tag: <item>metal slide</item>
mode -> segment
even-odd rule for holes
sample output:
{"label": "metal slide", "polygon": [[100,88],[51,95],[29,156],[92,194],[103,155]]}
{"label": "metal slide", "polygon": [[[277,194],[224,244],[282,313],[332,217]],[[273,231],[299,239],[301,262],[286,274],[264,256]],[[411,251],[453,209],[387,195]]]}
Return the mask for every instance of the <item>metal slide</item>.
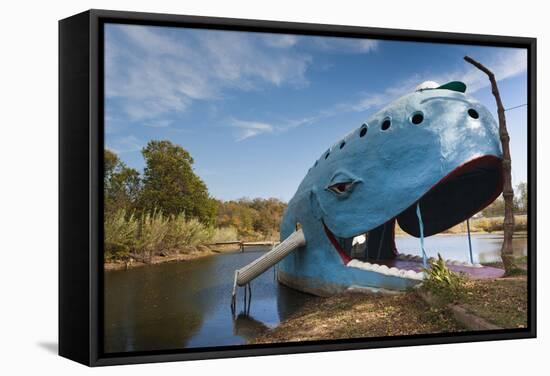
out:
{"label": "metal slide", "polygon": [[235,276],[232,294],[232,307],[235,305],[236,286],[244,286],[281,260],[291,252],[306,244],[305,237],[301,228],[293,233],[278,245],[262,256],[242,268],[235,271]]}

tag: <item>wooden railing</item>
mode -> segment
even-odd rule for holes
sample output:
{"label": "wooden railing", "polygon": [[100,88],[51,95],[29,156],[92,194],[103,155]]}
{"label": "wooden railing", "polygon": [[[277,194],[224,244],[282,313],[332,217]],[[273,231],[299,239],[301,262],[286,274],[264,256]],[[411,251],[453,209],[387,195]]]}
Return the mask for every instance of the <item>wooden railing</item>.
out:
{"label": "wooden railing", "polygon": [[274,246],[280,243],[279,241],[258,241],[254,242],[236,241],[226,241],[224,242],[220,242],[210,243],[206,245],[212,246],[216,246],[229,245],[238,244],[241,251],[242,252],[244,252],[244,248],[246,247],[253,246]]}

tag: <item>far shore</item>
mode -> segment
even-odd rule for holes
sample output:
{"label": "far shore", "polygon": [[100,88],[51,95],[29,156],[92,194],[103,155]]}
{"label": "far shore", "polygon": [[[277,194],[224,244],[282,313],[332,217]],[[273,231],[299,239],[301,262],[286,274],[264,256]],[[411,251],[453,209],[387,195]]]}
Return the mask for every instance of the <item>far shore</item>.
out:
{"label": "far shore", "polygon": [[[178,252],[173,252],[161,255],[154,255],[151,259],[144,262],[142,256],[131,257],[126,261],[113,261],[104,263],[104,271],[119,270],[123,270],[143,266],[174,262],[181,262],[193,260],[222,253],[236,252],[240,250],[240,244],[217,244],[215,245],[200,245],[183,249]],[[491,235],[502,236],[504,231],[471,231],[471,235]],[[465,236],[468,232],[445,232],[437,234],[437,236]],[[527,231],[522,230],[514,231],[514,237],[522,237],[527,236]],[[402,231],[396,231],[395,237],[399,237],[411,236]]]}
{"label": "far shore", "polygon": [[124,270],[137,267],[174,262],[181,262],[193,260],[218,254],[236,252],[240,250],[240,244],[229,244],[227,245],[199,245],[195,247],[191,247],[184,249],[179,252],[162,255],[154,255],[149,262],[144,262],[132,257],[128,261],[104,262],[104,271],[120,270]]}
{"label": "far shore", "polygon": [[[503,231],[491,231],[493,232],[485,231],[471,231],[470,234],[473,235],[494,235],[503,236]],[[432,236],[463,236],[469,234],[466,232],[443,232]],[[514,233],[514,237],[520,236],[522,237],[527,236],[527,231],[515,231]],[[404,232],[400,232],[395,234],[396,237],[399,237],[412,236]]]}

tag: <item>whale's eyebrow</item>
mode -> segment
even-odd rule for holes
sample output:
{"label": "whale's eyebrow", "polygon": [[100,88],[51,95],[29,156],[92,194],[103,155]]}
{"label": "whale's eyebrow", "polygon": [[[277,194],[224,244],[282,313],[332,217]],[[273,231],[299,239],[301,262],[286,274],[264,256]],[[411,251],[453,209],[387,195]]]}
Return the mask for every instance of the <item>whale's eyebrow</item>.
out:
{"label": "whale's eyebrow", "polygon": [[465,99],[452,97],[440,96],[434,96],[436,97],[432,97],[424,99],[419,103],[423,104],[429,101],[436,100],[452,100],[461,102],[471,105],[471,103]]}

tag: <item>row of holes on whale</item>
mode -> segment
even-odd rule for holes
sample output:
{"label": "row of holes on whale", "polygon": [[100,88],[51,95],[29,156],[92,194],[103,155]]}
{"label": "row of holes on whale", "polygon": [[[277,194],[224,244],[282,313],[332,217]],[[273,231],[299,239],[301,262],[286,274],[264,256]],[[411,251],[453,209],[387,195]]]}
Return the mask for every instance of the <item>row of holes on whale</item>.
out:
{"label": "row of holes on whale", "polygon": [[[350,188],[352,184],[338,183],[328,188],[334,193],[337,194],[341,194],[346,192]],[[424,120],[424,114],[420,111],[416,111],[409,117],[409,121],[414,125],[420,125]],[[383,119],[380,126],[380,131],[386,131],[391,127],[391,123],[392,119],[388,116]],[[368,123],[364,123],[359,129],[359,137],[362,138],[367,134],[369,127]],[[473,119],[479,119],[479,114],[475,109],[471,108],[468,111],[468,115]],[[324,159],[328,159],[331,153],[331,150],[329,150],[324,153]],[[339,144],[339,149],[343,149],[347,143],[343,141]],[[313,167],[317,166],[320,160],[317,160]]]}
{"label": "row of holes on whale", "polygon": [[[417,111],[410,116],[409,120],[412,124],[417,125],[421,124],[424,119],[424,115],[421,111]],[[384,131],[388,130],[391,126],[391,117],[387,116],[381,123],[380,130]],[[369,126],[365,122],[359,129],[359,137],[364,137],[367,133]],[[480,118],[478,112],[474,109],[469,109],[468,114],[471,118],[476,119]],[[324,159],[328,159],[331,151],[330,150],[324,153]],[[340,144],[339,148],[343,149],[346,143],[343,140]],[[314,166],[317,166],[319,161],[316,161]]]}

